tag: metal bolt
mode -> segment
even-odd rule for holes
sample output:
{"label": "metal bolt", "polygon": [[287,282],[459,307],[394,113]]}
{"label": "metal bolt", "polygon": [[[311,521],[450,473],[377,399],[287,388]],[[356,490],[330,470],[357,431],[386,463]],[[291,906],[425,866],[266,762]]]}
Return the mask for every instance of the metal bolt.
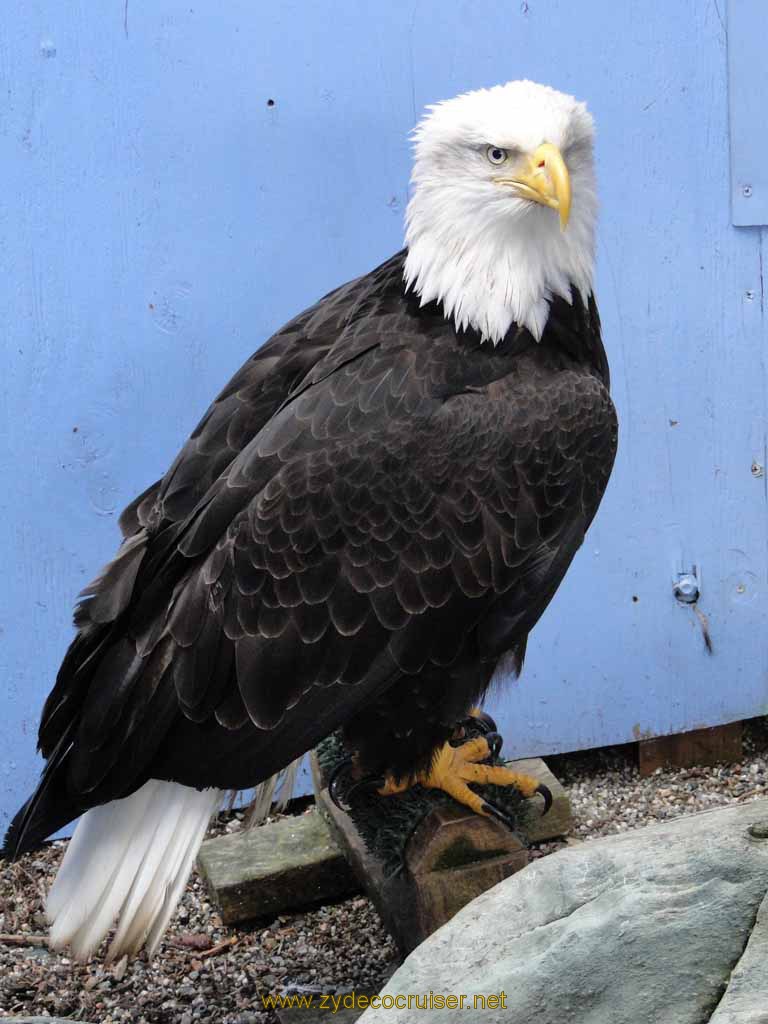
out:
{"label": "metal bolt", "polygon": [[755,292],[754,291],[750,289],[751,290],[746,290],[745,295],[746,300],[752,302],[750,301],[754,301],[755,296]]}
{"label": "metal bolt", "polygon": [[742,194],[744,198],[749,198],[753,195],[753,190],[751,185],[745,185],[742,189]]}
{"label": "metal bolt", "polygon": [[699,588],[697,579],[692,573],[683,573],[678,575],[677,579],[673,585],[673,592],[676,599],[682,603],[693,604],[699,599]]}
{"label": "metal bolt", "polygon": [[762,478],[764,474],[764,466],[757,461],[753,461],[751,468],[751,474],[756,478]]}
{"label": "metal bolt", "polygon": [[752,824],[748,827],[747,832],[752,838],[761,840],[768,839],[768,820],[763,820]]}

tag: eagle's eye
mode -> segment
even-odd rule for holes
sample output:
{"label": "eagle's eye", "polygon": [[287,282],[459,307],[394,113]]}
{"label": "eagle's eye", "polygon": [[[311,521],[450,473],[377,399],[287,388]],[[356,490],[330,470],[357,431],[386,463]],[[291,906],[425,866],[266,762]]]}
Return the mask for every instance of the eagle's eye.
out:
{"label": "eagle's eye", "polygon": [[507,150],[494,146],[488,146],[486,152],[487,158],[491,164],[499,165],[505,162],[508,156]]}

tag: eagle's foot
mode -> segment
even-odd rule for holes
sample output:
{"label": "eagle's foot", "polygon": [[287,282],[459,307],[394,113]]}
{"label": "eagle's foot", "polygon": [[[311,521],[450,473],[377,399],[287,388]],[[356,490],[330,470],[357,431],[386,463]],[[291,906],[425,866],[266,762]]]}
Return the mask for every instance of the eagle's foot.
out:
{"label": "eagle's foot", "polygon": [[533,777],[513,771],[503,766],[480,763],[493,757],[494,733],[485,736],[477,737],[457,746],[447,743],[437,752],[429,769],[399,780],[389,777],[377,791],[380,795],[387,796],[402,793],[416,783],[426,788],[442,789],[460,803],[480,814],[497,818],[510,827],[514,824],[506,814],[469,788],[469,783],[488,784],[503,786],[512,785],[527,799],[539,794],[544,798],[544,815],[552,805],[552,797],[549,789]]}

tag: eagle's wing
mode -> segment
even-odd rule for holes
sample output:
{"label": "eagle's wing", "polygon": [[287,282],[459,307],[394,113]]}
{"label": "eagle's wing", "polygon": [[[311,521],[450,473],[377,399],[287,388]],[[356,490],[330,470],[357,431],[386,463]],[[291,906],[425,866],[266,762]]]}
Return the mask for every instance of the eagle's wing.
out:
{"label": "eagle's wing", "polygon": [[281,328],[243,365],[209,407],[163,478],[151,485],[128,505],[118,520],[125,540],[116,557],[83,592],[73,618],[79,631],[65,657],[54,686],[45,703],[38,736],[38,748],[47,759],[71,730],[94,667],[93,663],[114,636],[111,627],[137,598],[143,582],[151,571],[174,546],[185,521],[228,466],[339,339],[345,325],[362,303],[394,274],[395,257],[370,274],[337,288]]}
{"label": "eagle's wing", "polygon": [[150,486],[127,506],[118,520],[123,534],[127,538],[144,528],[156,533],[166,525],[185,519],[217,478],[271,417],[296,385],[301,382],[338,339],[350,297],[360,288],[360,281],[354,281],[333,292],[279,330],[246,362],[214,400],[163,478]]}

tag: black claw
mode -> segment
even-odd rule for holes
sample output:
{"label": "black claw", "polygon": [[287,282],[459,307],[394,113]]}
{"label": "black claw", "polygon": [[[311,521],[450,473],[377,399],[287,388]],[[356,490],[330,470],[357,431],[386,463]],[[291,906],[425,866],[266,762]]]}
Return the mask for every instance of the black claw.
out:
{"label": "black claw", "polygon": [[349,802],[354,794],[358,792],[362,789],[372,788],[376,790],[383,787],[386,781],[382,776],[366,776],[355,782],[349,788],[346,793],[346,797]]}
{"label": "black claw", "polygon": [[545,785],[540,783],[537,787],[536,792],[544,797],[544,809],[542,813],[542,816],[546,815],[552,806],[553,800],[550,789]]}
{"label": "black claw", "polygon": [[476,724],[484,734],[491,733],[495,733],[497,730],[497,726],[495,721],[489,714],[484,711],[478,711],[477,715],[470,716],[469,721]]}
{"label": "black claw", "polygon": [[[348,775],[352,767],[353,759],[350,755],[338,763],[331,772],[328,782],[328,793],[335,806],[346,813],[350,810],[352,797],[363,788],[381,788],[385,783],[385,778],[371,775],[350,782],[342,783],[342,777]],[[340,784],[343,789],[343,797],[339,790]]]}
{"label": "black claw", "polygon": [[503,737],[497,732],[494,731],[483,734],[489,746],[489,756],[491,760],[495,759],[498,757],[503,745]]}
{"label": "black claw", "polygon": [[483,735],[496,732],[497,728],[496,724],[493,718],[484,711],[478,711],[477,715],[469,715],[458,724],[466,732],[479,732]]}
{"label": "black claw", "polygon": [[482,810],[498,820],[506,826],[513,832],[515,829],[515,824],[513,820],[496,806],[485,801],[482,805]]}
{"label": "black claw", "polygon": [[331,772],[328,782],[328,792],[332,801],[337,808],[346,812],[350,808],[344,804],[339,796],[337,789],[341,775],[350,770],[352,763],[352,757],[348,756],[338,763]]}

